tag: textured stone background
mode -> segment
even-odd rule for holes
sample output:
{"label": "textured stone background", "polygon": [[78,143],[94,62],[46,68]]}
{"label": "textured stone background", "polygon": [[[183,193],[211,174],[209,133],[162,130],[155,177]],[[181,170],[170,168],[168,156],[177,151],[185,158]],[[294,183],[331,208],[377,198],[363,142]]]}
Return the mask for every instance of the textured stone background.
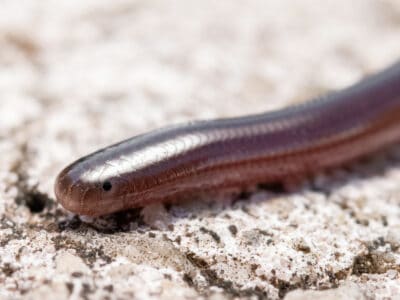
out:
{"label": "textured stone background", "polygon": [[52,0],[24,1],[2,0],[0,12],[0,298],[19,299],[112,299],[191,299],[199,297],[217,299],[241,298],[308,299],[315,297],[353,299],[395,297],[400,291],[400,148],[396,147],[348,167],[308,179],[291,194],[261,187],[254,193],[216,203],[194,201],[166,207],[161,205],[84,222],[61,209],[55,202],[52,186],[56,174],[65,164],[82,155],[127,137],[164,125],[188,120],[240,115],[279,108],[352,83],[366,74],[382,68],[400,57],[400,4],[398,0],[302,0],[196,1],[192,0],[90,1]]}

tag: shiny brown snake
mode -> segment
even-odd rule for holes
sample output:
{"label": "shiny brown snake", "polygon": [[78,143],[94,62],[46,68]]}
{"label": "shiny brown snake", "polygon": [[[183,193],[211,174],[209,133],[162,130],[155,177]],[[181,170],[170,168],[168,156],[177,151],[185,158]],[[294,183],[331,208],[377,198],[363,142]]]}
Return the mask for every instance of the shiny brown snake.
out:
{"label": "shiny brown snake", "polygon": [[232,188],[243,188],[260,183],[282,182],[292,177],[308,176],[322,170],[342,165],[400,141],[400,63],[393,66],[350,87],[322,98],[277,111],[243,117],[203,121],[168,127],[137,136],[100,150],[78,160],[67,167],[58,175],[55,185],[56,197],[63,207],[72,212],[83,215],[97,216],[158,202],[169,201]]}

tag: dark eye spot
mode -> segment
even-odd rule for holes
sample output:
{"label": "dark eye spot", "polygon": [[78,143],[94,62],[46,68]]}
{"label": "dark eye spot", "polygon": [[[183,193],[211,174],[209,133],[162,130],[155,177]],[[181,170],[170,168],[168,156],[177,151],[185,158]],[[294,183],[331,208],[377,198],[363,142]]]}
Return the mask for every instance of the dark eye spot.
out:
{"label": "dark eye spot", "polygon": [[110,191],[112,187],[112,186],[111,182],[107,181],[106,180],[103,184],[103,186],[102,186],[104,191]]}

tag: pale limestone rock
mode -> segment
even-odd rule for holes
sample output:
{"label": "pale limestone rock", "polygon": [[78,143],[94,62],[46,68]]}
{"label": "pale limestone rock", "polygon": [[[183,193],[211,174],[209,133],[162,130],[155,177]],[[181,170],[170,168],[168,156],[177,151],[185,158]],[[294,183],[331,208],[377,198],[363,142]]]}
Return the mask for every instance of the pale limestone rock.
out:
{"label": "pale limestone rock", "polygon": [[85,264],[81,258],[68,252],[62,252],[58,254],[57,255],[55,259],[56,267],[56,272],[61,273],[65,273],[69,274],[76,273],[89,274],[92,272],[91,271],[87,265]]}
{"label": "pale limestone rock", "polygon": [[337,288],[331,290],[317,291],[307,290],[309,291],[297,290],[293,291],[287,294],[284,300],[312,300],[316,299],[333,300],[359,300],[368,299],[363,295],[362,291],[358,288],[356,284],[348,282]]}
{"label": "pale limestone rock", "polygon": [[69,292],[67,287],[64,283],[60,282],[55,282],[48,285],[44,284],[32,290],[27,294],[23,296],[23,299],[30,300],[51,300],[56,298],[58,300],[64,300],[71,299],[70,296],[70,292]]}

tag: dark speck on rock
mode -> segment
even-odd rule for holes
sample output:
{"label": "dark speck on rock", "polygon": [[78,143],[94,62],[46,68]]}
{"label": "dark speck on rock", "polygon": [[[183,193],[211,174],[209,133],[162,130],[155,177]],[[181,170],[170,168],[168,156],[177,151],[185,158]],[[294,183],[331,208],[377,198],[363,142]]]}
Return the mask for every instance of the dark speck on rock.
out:
{"label": "dark speck on rock", "polygon": [[229,225],[228,228],[232,235],[235,236],[236,236],[236,235],[238,231],[236,226],[234,225]]}
{"label": "dark speck on rock", "polygon": [[203,233],[208,234],[218,243],[220,243],[221,240],[218,234],[215,232],[211,230],[204,228],[206,227],[201,227],[200,230]]}

